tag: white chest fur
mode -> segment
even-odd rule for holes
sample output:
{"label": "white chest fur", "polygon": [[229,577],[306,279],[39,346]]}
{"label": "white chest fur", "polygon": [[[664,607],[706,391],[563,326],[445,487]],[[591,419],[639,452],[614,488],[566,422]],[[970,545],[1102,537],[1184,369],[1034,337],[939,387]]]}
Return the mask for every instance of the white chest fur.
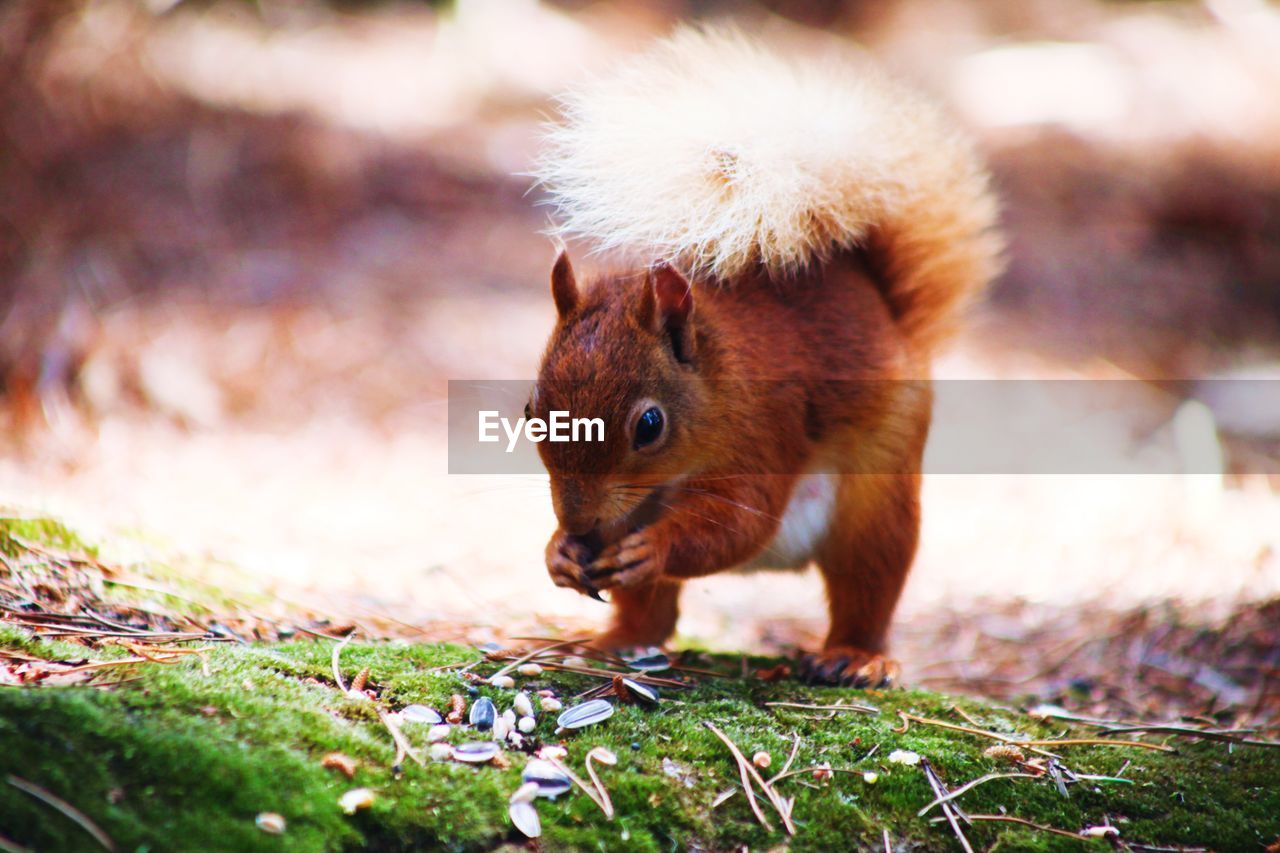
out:
{"label": "white chest fur", "polygon": [[741,568],[745,570],[766,569],[798,569],[806,567],[825,536],[835,503],[838,483],[834,474],[829,472],[816,472],[804,476],[796,485],[774,538],[762,552]]}

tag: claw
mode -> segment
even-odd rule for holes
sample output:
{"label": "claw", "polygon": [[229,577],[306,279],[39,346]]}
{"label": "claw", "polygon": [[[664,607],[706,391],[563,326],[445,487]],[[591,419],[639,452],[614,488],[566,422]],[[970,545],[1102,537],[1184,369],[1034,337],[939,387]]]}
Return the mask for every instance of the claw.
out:
{"label": "claw", "polygon": [[825,681],[830,681],[837,680],[844,683],[848,676],[842,674],[849,663],[849,658],[845,656],[841,656],[827,662],[823,665],[817,668],[815,673],[818,678]]}
{"label": "claw", "polygon": [[850,647],[833,647],[827,651],[803,656],[798,667],[800,677],[808,684],[830,684],[861,689],[889,687],[897,681],[899,670],[898,664],[877,654]]}
{"label": "claw", "polygon": [[591,582],[587,574],[584,572],[579,575],[579,582],[582,588],[582,592],[587,596],[603,603],[607,603],[606,599],[602,597],[600,590]]}

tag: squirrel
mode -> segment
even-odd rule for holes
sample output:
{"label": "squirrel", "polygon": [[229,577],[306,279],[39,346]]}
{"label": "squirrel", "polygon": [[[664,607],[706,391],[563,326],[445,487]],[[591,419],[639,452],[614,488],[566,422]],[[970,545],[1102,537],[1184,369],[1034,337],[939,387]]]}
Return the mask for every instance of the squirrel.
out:
{"label": "squirrel", "polygon": [[616,72],[568,94],[534,173],[556,207],[558,232],[629,258],[630,270],[594,276],[581,288],[563,242],[550,274],[556,318],[526,413],[538,418],[558,409],[605,420],[603,442],[540,443],[558,525],[544,553],[553,583],[596,597],[610,591],[613,620],[592,645],[611,650],[661,646],[675,631],[681,585],[689,579],[746,567],[798,568],[815,562],[825,581],[831,626],[822,650],[802,657],[799,675],[814,683],[886,686],[900,674],[885,644],[890,622],[916,550],[920,524],[920,467],[931,416],[930,360],[1002,265],[997,205],[973,146],[927,101],[853,56],[798,62],[770,52],[737,33],[684,29]]}

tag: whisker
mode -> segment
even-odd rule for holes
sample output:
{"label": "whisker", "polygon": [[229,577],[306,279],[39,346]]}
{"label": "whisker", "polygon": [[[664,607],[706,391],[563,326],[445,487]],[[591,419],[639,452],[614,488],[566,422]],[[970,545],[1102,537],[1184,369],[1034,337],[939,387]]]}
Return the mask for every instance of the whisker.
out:
{"label": "whisker", "polygon": [[741,509],[772,521],[780,522],[781,518],[741,502],[733,500],[715,492],[687,487],[674,486],[669,488],[678,491],[703,496],[720,501],[731,506]]}
{"label": "whisker", "polygon": [[659,501],[659,504],[674,514],[682,514],[690,516],[727,529],[734,533],[741,533],[742,531],[736,527],[732,527],[722,521],[696,513],[683,506],[673,506],[664,502]]}

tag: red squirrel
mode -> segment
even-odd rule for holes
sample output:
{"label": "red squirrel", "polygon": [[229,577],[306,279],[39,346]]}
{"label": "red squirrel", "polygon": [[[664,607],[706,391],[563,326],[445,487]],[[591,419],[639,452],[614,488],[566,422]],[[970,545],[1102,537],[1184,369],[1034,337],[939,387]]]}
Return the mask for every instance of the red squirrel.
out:
{"label": "red squirrel", "polygon": [[537,418],[558,410],[605,420],[603,442],[540,443],[559,525],[545,551],[553,583],[595,596],[608,589],[613,609],[611,624],[593,643],[608,650],[663,644],[675,631],[681,585],[690,579],[744,567],[798,568],[814,562],[825,580],[831,625],[823,650],[803,657],[800,674],[811,681],[858,686],[889,684],[899,668],[886,654],[889,624],[918,544],[921,461],[931,417],[930,360],[957,325],[961,311],[998,272],[1002,248],[987,177],[969,145],[926,102],[854,59],[798,62],[767,52],[737,35],[684,30],[643,57],[565,98],[565,120],[552,130],[537,175],[557,206],[561,231],[639,260],[632,269],[579,282],[563,249],[552,267],[551,290],[558,315],[527,410]]}

